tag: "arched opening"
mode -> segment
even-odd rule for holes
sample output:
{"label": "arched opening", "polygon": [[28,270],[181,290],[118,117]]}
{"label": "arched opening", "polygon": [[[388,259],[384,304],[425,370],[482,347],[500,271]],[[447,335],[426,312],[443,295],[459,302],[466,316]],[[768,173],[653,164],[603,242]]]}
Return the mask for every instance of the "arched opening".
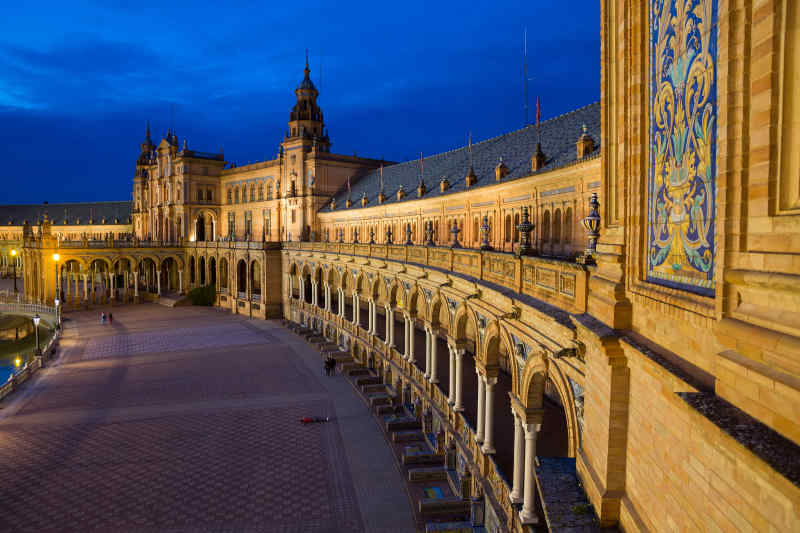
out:
{"label": "arched opening", "polygon": [[312,303],[312,295],[311,276],[307,272],[303,274],[304,286],[304,291],[303,298],[306,303]]}
{"label": "arched opening", "polygon": [[109,269],[108,265],[104,260],[96,259],[91,262],[89,267],[90,299],[93,303],[106,303],[110,297],[110,288]]}
{"label": "arched opening", "polygon": [[322,282],[322,271],[319,267],[314,273],[314,283],[316,284],[317,300],[317,306],[320,308],[324,308],[324,290]]}
{"label": "arched opening", "polygon": [[486,364],[491,373],[496,374],[497,381],[493,388],[493,431],[492,438],[495,451],[494,460],[500,472],[510,484],[513,478],[514,446],[514,416],[507,400],[513,389],[513,360],[506,343],[502,342],[496,329],[490,336],[486,346]]}
{"label": "arched opening", "polygon": [[261,271],[260,263],[254,259],[251,263],[250,273],[251,293],[251,297],[253,301],[261,301]]}
{"label": "arched opening", "polygon": [[216,286],[217,279],[216,264],[216,259],[213,257],[209,259],[209,270],[210,284]]}
{"label": "arched opening", "polygon": [[511,242],[512,233],[511,228],[511,216],[512,215],[508,214],[505,217],[505,242],[509,243],[510,242]]}
{"label": "arched opening", "polygon": [[542,241],[546,243],[550,241],[550,214],[549,210],[545,210],[543,215],[542,226]]}
{"label": "arched opening", "polygon": [[572,219],[573,215],[572,208],[568,207],[565,212],[563,223],[563,233],[564,241],[568,243],[572,243]]}
{"label": "arched opening", "polygon": [[138,279],[135,281],[138,283],[140,292],[151,293],[157,293],[156,263],[151,258],[145,258],[140,261],[138,272]]}
{"label": "arched opening", "polygon": [[247,283],[247,263],[242,259],[237,262],[237,291],[239,299],[246,299]]}
{"label": "arched opening", "polygon": [[228,281],[229,277],[228,270],[228,262],[226,258],[222,257],[220,260],[220,264],[219,283],[220,287],[227,290],[228,288]]}
{"label": "arched opening", "polygon": [[179,284],[178,265],[174,258],[168,257],[162,261],[160,271],[161,269],[161,290],[162,294],[167,293],[175,293],[180,292]]}
{"label": "arched opening", "polygon": [[547,378],[544,384],[544,390],[542,406],[544,411],[543,416],[542,428],[539,432],[537,438],[537,455],[543,457],[566,457],[570,456],[569,443],[569,437],[566,413],[561,398],[552,380]]}
{"label": "arched opening", "polygon": [[206,284],[206,265],[205,258],[201,257],[199,260],[198,271],[199,269],[199,282],[202,287]]}
{"label": "arched opening", "polygon": [[557,208],[554,212],[553,219],[553,234],[552,239],[555,244],[559,243],[561,240],[561,210]]}
{"label": "arched opening", "polygon": [[194,257],[190,257],[189,262],[189,278],[190,284],[194,285],[196,281],[195,263],[195,259]]}

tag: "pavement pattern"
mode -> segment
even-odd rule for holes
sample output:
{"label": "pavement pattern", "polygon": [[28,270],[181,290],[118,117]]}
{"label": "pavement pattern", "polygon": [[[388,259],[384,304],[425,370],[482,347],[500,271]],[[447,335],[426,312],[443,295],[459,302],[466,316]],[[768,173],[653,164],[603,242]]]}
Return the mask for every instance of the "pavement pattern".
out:
{"label": "pavement pattern", "polygon": [[[343,377],[322,377],[320,356],[273,321],[255,321],[207,308],[169,308],[148,304],[113,308],[114,324],[100,325],[98,311],[67,314],[59,358],[0,408],[0,531],[266,532],[415,531],[408,497],[390,451],[369,412]],[[302,416],[331,416],[328,424],[300,425]]]}

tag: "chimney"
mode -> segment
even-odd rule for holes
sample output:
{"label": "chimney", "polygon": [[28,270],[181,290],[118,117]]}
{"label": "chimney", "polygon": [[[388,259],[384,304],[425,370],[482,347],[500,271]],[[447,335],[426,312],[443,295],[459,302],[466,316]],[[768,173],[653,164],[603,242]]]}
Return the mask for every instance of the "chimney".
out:
{"label": "chimney", "polygon": [[495,169],[495,173],[496,181],[501,181],[508,173],[508,168],[505,166],[501,157],[499,162]]}
{"label": "chimney", "polygon": [[535,172],[541,169],[545,166],[546,160],[545,154],[542,151],[540,143],[537,143],[535,152],[531,158],[531,168],[533,172]]}
{"label": "chimney", "polygon": [[576,144],[577,148],[577,158],[581,159],[592,153],[595,147],[593,138],[587,133],[587,126],[584,124],[582,127],[582,133],[578,140]]}
{"label": "chimney", "polygon": [[470,166],[470,168],[465,178],[465,184],[467,188],[468,188],[475,184],[477,180],[477,177],[472,166]]}

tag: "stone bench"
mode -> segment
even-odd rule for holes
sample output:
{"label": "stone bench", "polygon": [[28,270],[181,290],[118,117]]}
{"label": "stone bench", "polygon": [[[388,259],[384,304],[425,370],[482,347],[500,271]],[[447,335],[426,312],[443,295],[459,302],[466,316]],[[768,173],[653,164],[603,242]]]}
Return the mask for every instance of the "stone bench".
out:
{"label": "stone bench", "polygon": [[[363,377],[372,376],[370,369],[362,366],[354,362],[355,367],[350,369],[344,370],[347,374],[353,377],[357,377],[359,378]],[[373,379],[379,380],[379,378],[375,377]],[[356,380],[356,384],[358,384],[358,380]]]}
{"label": "stone bench", "polygon": [[429,451],[417,452],[409,452],[404,451],[402,458],[402,464],[408,466],[416,465],[433,466],[442,465],[444,461],[444,456]]}
{"label": "stone bench", "polygon": [[421,429],[421,424],[416,418],[412,417],[405,416],[401,416],[393,420],[389,420],[386,422],[387,430],[392,431],[413,430],[417,430]]}
{"label": "stone bench", "polygon": [[365,395],[369,395],[375,393],[386,393],[387,389],[386,385],[381,383],[369,383],[361,385],[361,389]]}
{"label": "stone bench", "polygon": [[434,522],[426,523],[425,529],[425,533],[474,533],[475,529],[470,521],[453,521],[449,522]]}
{"label": "stone bench", "polygon": [[376,376],[369,375],[365,375],[356,378],[355,383],[358,387],[362,387],[365,385],[372,385],[381,383],[381,378]]}
{"label": "stone bench", "polygon": [[424,467],[410,468],[408,471],[408,477],[410,482],[438,482],[447,480],[447,473],[443,466],[436,467]]}
{"label": "stone bench", "polygon": [[422,441],[424,437],[421,430],[411,430],[395,431],[392,436],[392,440],[397,443],[404,442],[415,442]]}
{"label": "stone bench", "polygon": [[374,408],[379,406],[390,405],[392,401],[392,397],[385,393],[380,394],[375,394],[368,396],[368,402],[370,407]]}
{"label": "stone bench", "polygon": [[427,498],[419,500],[419,513],[425,517],[448,516],[461,516],[465,517],[469,515],[470,509],[470,502],[454,496],[440,498]]}

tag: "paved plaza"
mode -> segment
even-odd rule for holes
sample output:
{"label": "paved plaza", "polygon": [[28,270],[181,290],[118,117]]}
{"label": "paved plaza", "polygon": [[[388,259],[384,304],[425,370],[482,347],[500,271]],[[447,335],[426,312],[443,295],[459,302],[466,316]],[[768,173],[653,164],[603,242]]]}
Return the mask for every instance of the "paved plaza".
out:
{"label": "paved plaza", "polygon": [[[255,321],[209,308],[171,308],[149,305],[113,307],[114,325],[100,325],[98,311],[68,314],[58,360],[0,406],[0,531],[262,531],[267,532],[414,531],[409,499],[387,443],[364,403],[342,377],[323,377],[320,355],[275,322]],[[331,416],[331,423],[304,426],[298,422],[302,416]]]}

